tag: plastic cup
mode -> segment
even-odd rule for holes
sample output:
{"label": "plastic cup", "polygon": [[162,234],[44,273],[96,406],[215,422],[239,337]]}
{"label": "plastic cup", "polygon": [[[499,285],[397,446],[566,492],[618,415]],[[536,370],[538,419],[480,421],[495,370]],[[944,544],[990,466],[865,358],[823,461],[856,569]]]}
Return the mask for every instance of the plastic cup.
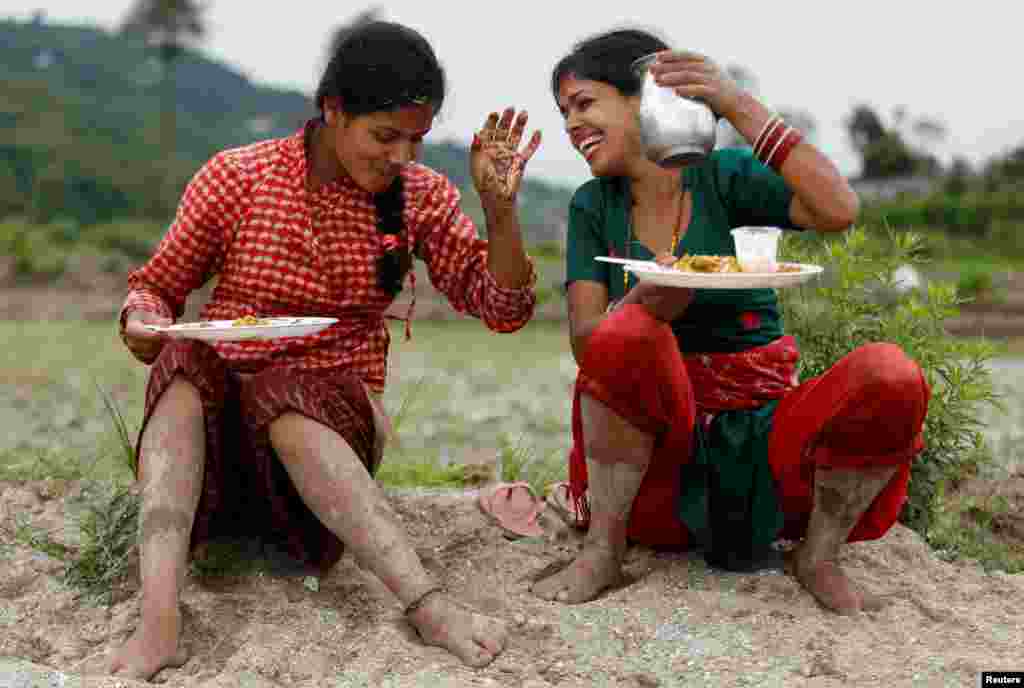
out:
{"label": "plastic cup", "polygon": [[735,245],[737,261],[741,270],[745,272],[760,272],[773,273],[778,271],[777,255],[779,239],[781,232],[780,228],[770,227],[742,227],[731,230]]}

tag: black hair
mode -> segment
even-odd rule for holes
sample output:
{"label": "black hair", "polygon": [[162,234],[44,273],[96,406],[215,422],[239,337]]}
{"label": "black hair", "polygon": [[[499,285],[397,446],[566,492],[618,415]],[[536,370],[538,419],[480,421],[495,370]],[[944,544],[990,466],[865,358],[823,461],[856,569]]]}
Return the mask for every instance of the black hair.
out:
{"label": "black hair", "polygon": [[[324,103],[327,98],[339,98],[341,111],[356,116],[382,111],[389,111],[412,105],[430,104],[435,114],[439,111],[444,101],[446,86],[444,71],[428,41],[415,30],[396,23],[373,21],[350,28],[338,41],[316,91],[315,102],[323,119]],[[400,235],[404,227],[403,217],[404,203],[402,178],[400,173],[389,188],[374,196],[378,231],[385,235]],[[412,265],[411,248],[400,243],[387,248],[377,262],[379,286],[394,296],[401,291],[405,276]]]}
{"label": "black hair", "polygon": [[[377,216],[377,230],[383,234],[400,235],[404,227],[403,213],[404,209],[403,180],[400,173],[385,192],[375,194],[374,199]],[[391,249],[387,249],[378,260],[378,283],[380,287],[395,296],[401,291],[406,274],[412,266],[411,247],[398,247]]]}
{"label": "black hair", "polygon": [[649,32],[638,29],[621,29],[597,35],[577,43],[569,54],[562,58],[553,69],[551,80],[552,93],[557,103],[561,81],[571,74],[577,78],[611,84],[627,97],[639,93],[642,82],[633,72],[632,65],[634,61],[647,55],[669,49],[666,42]]}
{"label": "black hair", "polygon": [[429,103],[437,113],[443,104],[446,88],[445,73],[429,43],[419,32],[397,23],[375,21],[352,27],[338,42],[317,88],[315,102],[318,109],[323,113],[325,98],[340,97],[340,106],[345,113],[357,116],[380,111],[394,110],[408,105]]}

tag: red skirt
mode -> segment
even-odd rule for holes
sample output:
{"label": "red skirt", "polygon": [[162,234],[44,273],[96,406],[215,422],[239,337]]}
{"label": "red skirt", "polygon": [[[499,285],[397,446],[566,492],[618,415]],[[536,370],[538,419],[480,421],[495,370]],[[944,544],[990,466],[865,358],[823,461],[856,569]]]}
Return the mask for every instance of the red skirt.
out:
{"label": "red skirt", "polygon": [[269,369],[244,379],[232,373],[211,346],[194,340],[180,340],[167,343],[152,367],[147,386],[144,417],[136,450],[137,464],[141,469],[147,458],[140,453],[142,436],[158,402],[177,374],[197,388],[203,404],[206,435],[206,449],[203,486],[191,535],[191,549],[210,539],[221,536],[259,536],[282,546],[296,559],[321,568],[331,567],[343,555],[343,545],[304,504],[269,442],[269,423],[288,411],[297,412],[337,432],[348,443],[372,475],[376,470],[374,448],[376,441],[371,402],[360,379],[346,372]]}
{"label": "red skirt", "polygon": [[[779,535],[793,540],[803,536],[813,504],[812,482],[815,467],[898,466],[897,472],[852,530],[848,541],[878,539],[895,523],[906,500],[911,463],[924,447],[922,430],[931,392],[919,366],[893,344],[877,343],[857,348],[820,377],[806,380],[781,397],[772,421],[768,458],[785,524]],[[655,436],[654,456],[632,507],[628,535],[633,541],[650,546],[686,547],[692,539],[677,514],[683,468],[692,457],[696,416],[700,408],[677,341],[669,325],[655,319],[643,306],[629,305],[612,312],[590,337],[575,388],[572,423],[573,445],[570,455],[570,488],[574,498],[584,501],[587,479],[579,396],[588,393],[641,430]]]}

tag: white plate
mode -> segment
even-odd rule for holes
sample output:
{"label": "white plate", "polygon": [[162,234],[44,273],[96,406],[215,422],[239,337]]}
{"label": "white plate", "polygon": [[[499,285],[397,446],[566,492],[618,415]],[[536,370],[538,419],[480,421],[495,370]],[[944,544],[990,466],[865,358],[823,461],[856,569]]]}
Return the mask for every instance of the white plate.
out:
{"label": "white plate", "polygon": [[148,329],[163,332],[172,338],[195,339],[205,341],[230,341],[257,340],[308,336],[319,332],[337,322],[337,318],[311,317],[277,317],[273,318],[261,318],[266,324],[255,325],[233,326],[231,320],[222,320],[182,323],[164,327],[147,325]]}
{"label": "white plate", "polygon": [[596,256],[595,261],[626,265],[647,265],[652,263],[652,261],[637,259],[630,259],[606,256]]}
{"label": "white plate", "polygon": [[648,261],[642,264],[626,264],[623,269],[636,275],[638,279],[662,286],[709,289],[783,288],[799,285],[821,274],[824,270],[821,266],[806,264],[782,263],[784,265],[801,267],[798,272],[757,273],[749,272],[715,273],[693,272],[684,272],[668,267],[663,267],[652,261]]}

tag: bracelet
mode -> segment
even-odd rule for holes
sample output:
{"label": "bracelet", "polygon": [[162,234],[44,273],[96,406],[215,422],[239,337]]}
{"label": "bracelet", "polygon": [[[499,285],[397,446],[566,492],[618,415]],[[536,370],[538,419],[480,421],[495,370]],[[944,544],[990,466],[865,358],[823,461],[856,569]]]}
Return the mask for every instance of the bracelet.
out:
{"label": "bracelet", "polygon": [[407,605],[403,613],[408,616],[415,612],[423,605],[425,601],[430,595],[443,592],[444,588],[441,586],[433,586],[416,599]]}
{"label": "bracelet", "polygon": [[762,133],[755,142],[754,149],[754,154],[760,161],[764,151],[785,126],[783,119],[776,115],[764,126]]}
{"label": "bracelet", "polygon": [[768,152],[774,149],[778,142],[782,139],[788,128],[784,121],[780,119],[777,124],[766,136],[762,142],[761,150],[755,151],[755,157],[763,164],[767,164]]}
{"label": "bracelet", "polygon": [[785,139],[794,129],[790,126],[786,126],[785,129],[781,130],[779,136],[774,139],[771,147],[766,145],[764,150],[762,150],[761,162],[767,166],[769,166],[770,162],[777,151],[780,145]]}
{"label": "bracelet", "polygon": [[796,129],[791,127],[772,153],[768,158],[767,165],[777,172],[781,174],[781,168],[791,152],[803,139],[803,135]]}
{"label": "bracelet", "polygon": [[762,143],[763,138],[767,133],[769,129],[780,117],[774,113],[765,122],[756,138],[754,140],[753,150],[755,151],[755,155]]}

